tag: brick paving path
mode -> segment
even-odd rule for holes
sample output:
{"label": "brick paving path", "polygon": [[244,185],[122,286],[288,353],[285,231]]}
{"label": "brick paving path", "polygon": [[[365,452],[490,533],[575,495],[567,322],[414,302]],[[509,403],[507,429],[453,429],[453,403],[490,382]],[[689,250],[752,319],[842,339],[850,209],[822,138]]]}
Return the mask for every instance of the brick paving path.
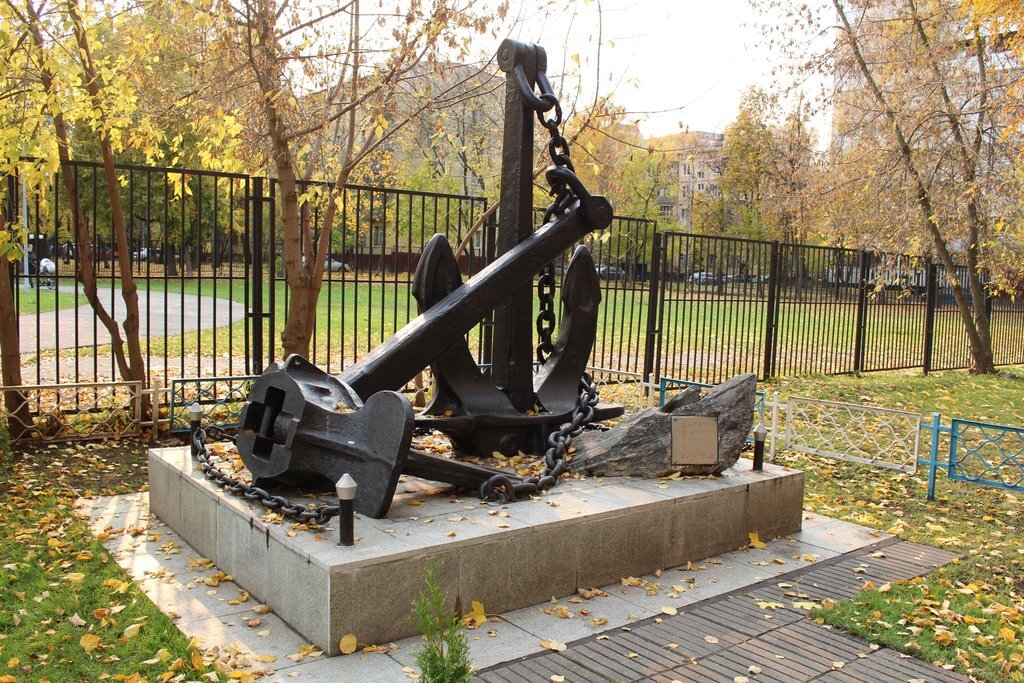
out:
{"label": "brick paving path", "polygon": [[[545,652],[494,666],[479,672],[473,680],[485,683],[517,683],[523,681],[549,681],[560,675],[566,682],[653,681],[658,683],[720,681],[728,683],[743,675],[753,683],[811,681],[850,683],[857,681],[969,681],[966,677],[886,648],[875,649],[863,640],[808,620],[806,611],[792,607],[795,601],[850,598],[869,580],[876,585],[923,575],[957,557],[950,552],[893,539],[803,569],[682,608],[677,615],[644,620],[623,628],[575,641],[563,652]],[[775,610],[762,609],[755,603],[763,601],[783,604]],[[748,671],[752,665],[762,670],[753,676]]]}

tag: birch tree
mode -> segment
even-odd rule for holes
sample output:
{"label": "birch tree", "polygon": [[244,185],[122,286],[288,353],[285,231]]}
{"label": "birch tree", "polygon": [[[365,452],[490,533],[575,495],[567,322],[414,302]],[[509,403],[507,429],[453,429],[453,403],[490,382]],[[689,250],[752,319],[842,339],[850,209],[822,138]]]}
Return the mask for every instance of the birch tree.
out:
{"label": "birch tree", "polygon": [[[986,267],[997,251],[991,248],[1003,176],[1012,172],[1020,132],[1007,128],[998,115],[1015,72],[1004,64],[990,39],[963,19],[956,4],[945,0],[859,0],[852,2],[831,1],[830,11],[817,15],[805,6],[775,5],[773,11],[789,19],[775,24],[774,41],[794,59],[801,54],[797,69],[800,80],[815,74],[833,81],[829,100],[833,113],[831,168],[847,168],[835,178],[831,218],[842,221],[835,227],[847,240],[859,234],[874,246],[901,251],[916,244],[940,263],[970,346],[973,372],[994,372],[990,325],[986,310]],[[825,49],[810,50],[796,38],[796,26],[833,39]],[[871,233],[862,230],[870,221],[858,222],[855,217],[875,211],[880,218]],[[859,202],[846,204],[834,200],[856,197]]]}

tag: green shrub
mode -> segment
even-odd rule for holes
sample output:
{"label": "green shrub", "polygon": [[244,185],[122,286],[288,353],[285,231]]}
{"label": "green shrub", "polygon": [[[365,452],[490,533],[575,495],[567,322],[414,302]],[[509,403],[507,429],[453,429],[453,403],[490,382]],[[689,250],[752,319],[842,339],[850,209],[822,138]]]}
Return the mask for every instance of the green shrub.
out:
{"label": "green shrub", "polygon": [[424,647],[416,652],[415,660],[421,671],[424,683],[465,683],[469,681],[473,671],[461,619],[455,611],[446,609],[447,594],[439,587],[437,578],[441,564],[435,558],[428,563],[425,577],[426,589],[413,604],[413,622],[422,632],[425,643]]}

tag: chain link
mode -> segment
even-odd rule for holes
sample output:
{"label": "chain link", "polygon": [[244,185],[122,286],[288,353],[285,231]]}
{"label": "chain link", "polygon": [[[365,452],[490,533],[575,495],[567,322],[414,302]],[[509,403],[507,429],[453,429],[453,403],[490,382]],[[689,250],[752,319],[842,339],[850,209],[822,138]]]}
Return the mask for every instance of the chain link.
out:
{"label": "chain link", "polygon": [[[540,92],[537,96],[529,87],[526,78],[517,79],[522,91],[524,103],[535,110],[539,123],[549,132],[548,151],[553,166],[575,173],[569,152],[569,143],[561,133],[562,111],[559,100],[552,91],[545,73],[538,73],[536,80]],[[549,263],[540,273],[537,285],[539,308],[536,324],[539,341],[536,351],[537,360],[542,364],[554,350],[553,336],[556,320],[554,311],[555,287],[554,263]],[[547,174],[550,187],[550,196],[554,197],[552,204],[546,209],[544,219],[545,223],[566,209],[576,197],[570,185],[557,174]],[[549,118],[544,115],[553,110],[553,116]]]}
{"label": "chain link", "polygon": [[578,436],[593,419],[595,407],[598,401],[598,386],[589,375],[585,374],[581,377],[579,398],[571,419],[549,434],[547,441],[549,446],[544,455],[544,467],[540,475],[528,477],[516,482],[511,475],[495,475],[482,484],[479,491],[480,498],[501,503],[515,501],[519,496],[534,494],[548,489],[556,485],[567,466],[565,457],[574,437]]}
{"label": "chain link", "polygon": [[294,519],[300,522],[322,525],[339,514],[339,505],[327,505],[315,508],[300,504],[294,504],[285,497],[271,494],[265,490],[224,473],[212,463],[206,444],[207,434],[205,429],[199,428],[193,432],[191,439],[192,453],[199,463],[204,476],[218,486],[249,501],[257,503],[268,509],[280,514],[284,517]]}
{"label": "chain link", "polygon": [[541,271],[537,284],[537,292],[539,303],[539,310],[536,321],[536,325],[539,341],[536,351],[537,359],[542,365],[554,350],[553,336],[556,320],[554,311],[555,291],[555,281],[554,264],[550,263]]}

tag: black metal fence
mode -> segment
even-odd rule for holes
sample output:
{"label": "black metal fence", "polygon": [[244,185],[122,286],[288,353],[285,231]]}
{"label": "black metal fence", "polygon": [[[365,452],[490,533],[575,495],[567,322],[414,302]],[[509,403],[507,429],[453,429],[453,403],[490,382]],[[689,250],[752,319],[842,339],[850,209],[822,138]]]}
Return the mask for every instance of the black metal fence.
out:
{"label": "black metal fence", "polygon": [[[660,232],[655,221],[618,217],[608,229],[587,238],[602,284],[602,311],[591,365],[615,373],[714,382],[744,371],[761,376],[850,372],[922,367],[928,370],[969,366],[969,347],[942,269],[919,258],[822,247]],[[152,379],[167,388],[174,378],[249,376],[281,357],[280,338],[291,303],[285,276],[282,226],[277,218],[278,184],[273,180],[240,174],[125,165],[118,167],[131,251],[130,264],[138,288],[143,348]],[[417,315],[410,289],[421,248],[434,233],[444,233],[454,245],[466,242],[460,265],[465,275],[476,273],[494,257],[495,221],[468,236],[488,204],[484,198],[359,186],[345,188],[332,226],[321,225],[328,198],[324,185],[304,184],[302,221],[329,232],[330,246],[311,344],[311,360],[330,372],[339,372]],[[79,249],[60,176],[49,191],[27,201],[14,177],[4,184],[7,219],[28,222],[32,254],[13,271],[25,382],[40,384],[117,380],[110,340],[74,277]],[[89,234],[100,299],[118,321],[124,318],[119,259],[112,235],[109,198],[100,165],[74,161],[71,165]],[[1024,363],[1024,305],[1007,297],[989,300],[997,364]],[[485,318],[469,338],[480,362],[487,363],[491,327]],[[556,265],[556,276],[565,270],[566,258]]]}
{"label": "black metal fence", "polygon": [[[655,241],[657,290],[649,296],[659,304],[652,316],[644,374],[713,383],[743,372],[754,372],[761,378],[815,373],[830,374],[921,368],[927,371],[971,367],[970,348],[945,269],[924,258],[836,248],[674,233],[658,233]],[[1001,365],[1024,363],[1024,302],[1007,297],[988,298],[995,362]],[[965,273],[956,274],[964,282]]]}

